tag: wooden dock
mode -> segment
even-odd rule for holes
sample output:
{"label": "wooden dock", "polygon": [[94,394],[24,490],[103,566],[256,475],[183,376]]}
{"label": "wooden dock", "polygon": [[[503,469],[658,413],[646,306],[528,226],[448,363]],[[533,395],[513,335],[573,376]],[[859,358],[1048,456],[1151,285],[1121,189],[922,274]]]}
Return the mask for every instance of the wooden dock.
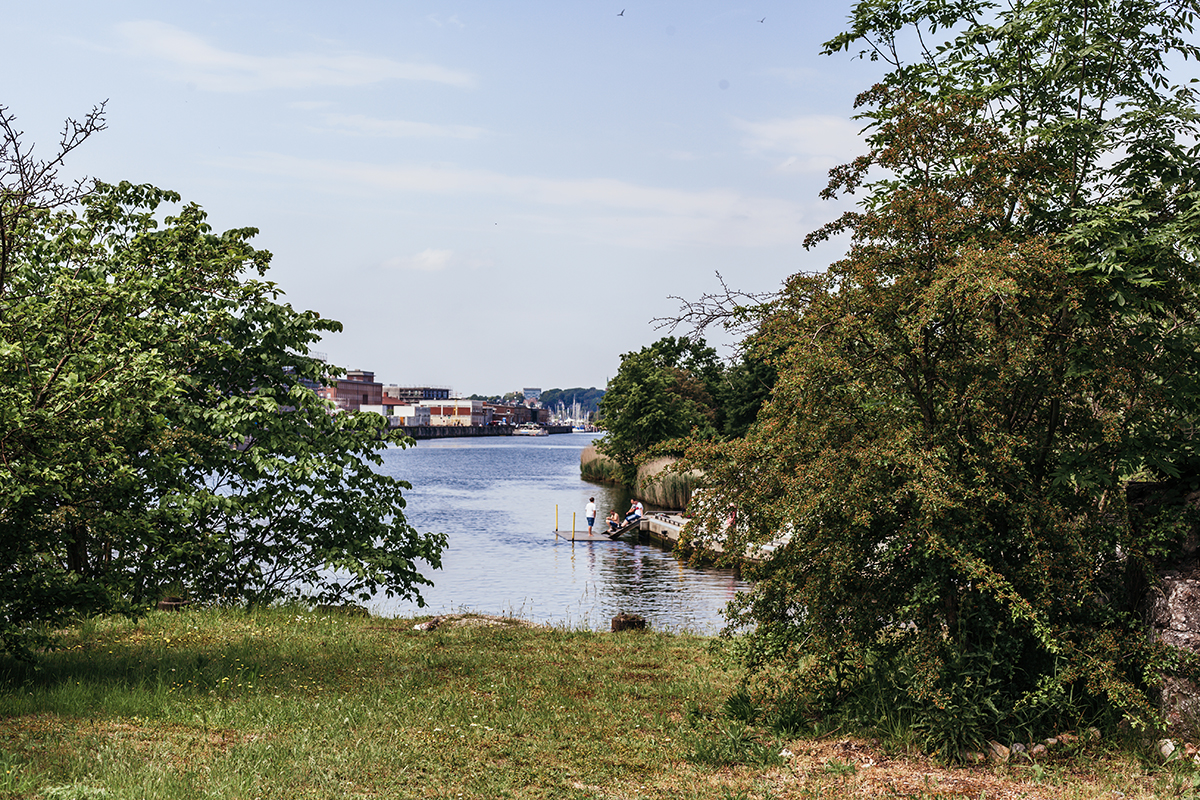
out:
{"label": "wooden dock", "polygon": [[607,526],[603,529],[598,525],[594,526],[593,533],[589,534],[586,528],[581,530],[571,531],[556,530],[553,532],[556,539],[571,541],[612,541],[615,539],[607,534]]}

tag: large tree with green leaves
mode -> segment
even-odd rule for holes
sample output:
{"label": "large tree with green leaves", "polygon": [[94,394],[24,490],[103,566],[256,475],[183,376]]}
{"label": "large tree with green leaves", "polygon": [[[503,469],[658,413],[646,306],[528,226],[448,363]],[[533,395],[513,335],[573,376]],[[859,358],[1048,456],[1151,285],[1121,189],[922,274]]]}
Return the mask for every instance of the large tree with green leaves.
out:
{"label": "large tree with green leaves", "polygon": [[271,255],[250,245],[253,228],[213,233],[198,205],[182,204],[178,195],[149,186],[61,183],[56,176],[63,157],[103,125],[101,110],[67,127],[59,152],[49,160],[35,160],[23,146],[12,117],[0,108],[0,546],[8,553],[0,576],[0,648],[22,655],[50,640],[45,631],[74,615],[118,611],[136,613],[169,591],[200,601],[267,602],[289,596],[332,601],[384,592],[414,596],[425,579],[417,570],[418,558],[436,567],[444,537],[413,531],[402,514],[404,482],[376,473],[380,449],[400,442],[377,415],[335,414],[310,388],[338,373],[308,352],[311,344],[340,324],[281,303],[277,286],[261,279]]}
{"label": "large tree with green leaves", "polygon": [[722,422],[713,398],[718,390],[723,370],[714,350],[700,340],[669,336],[637,351],[624,354],[616,375],[610,380],[599,406],[605,436],[598,444],[600,451],[617,462],[627,485],[633,486],[638,465],[655,447],[690,436],[706,438],[716,435]]}
{"label": "large tree with green leaves", "polygon": [[[1155,560],[1179,536],[1180,526],[1136,527],[1125,504],[1128,479],[1194,481],[1198,475],[1194,439],[1200,408],[1200,173],[1195,89],[1172,81],[1171,66],[1200,55],[1191,34],[1196,1],[1082,0],[1007,3],[870,0],[854,6],[849,31],[828,43],[829,52],[854,48],[891,66],[883,83],[859,97],[870,153],[832,172],[826,196],[859,193],[860,206],[810,237],[810,247],[839,232],[850,234],[850,251],[821,275],[794,275],[777,298],[761,307],[760,327],[747,344],[779,370],[773,396],[744,441],[693,447],[690,459],[710,476],[710,514],[695,527],[696,539],[724,537],[729,551],[786,537],[759,570],[756,590],[733,605],[732,621],[753,626],[744,651],[757,676],[752,682],[780,713],[803,716],[839,709],[904,717],[933,748],[953,757],[991,735],[1045,733],[1098,710],[1142,724],[1154,720],[1153,685],[1160,670],[1178,666],[1181,655],[1148,640],[1138,605]],[[726,527],[729,506],[738,508],[737,525]]]}

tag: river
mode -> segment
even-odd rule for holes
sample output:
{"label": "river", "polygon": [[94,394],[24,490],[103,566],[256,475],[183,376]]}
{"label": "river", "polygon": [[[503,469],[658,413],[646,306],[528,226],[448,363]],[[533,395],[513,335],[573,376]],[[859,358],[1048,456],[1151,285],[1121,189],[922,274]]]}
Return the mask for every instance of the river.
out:
{"label": "river", "polygon": [[447,533],[448,541],[440,571],[424,566],[421,572],[435,583],[422,589],[427,605],[378,596],[370,609],[384,616],[409,616],[467,611],[516,615],[533,621],[572,628],[608,630],[611,618],[621,611],[643,615],[654,629],[714,634],[723,626],[722,611],[727,602],[750,586],[730,570],[690,568],[665,549],[645,541],[571,541],[554,536],[556,508],[559,529],[570,531],[572,524],[586,530],[584,511],[589,497],[595,497],[601,518],[613,507],[624,513],[630,500],[621,489],[585,482],[579,476],[580,453],[596,436],[576,433],[537,437],[458,438],[423,441],[407,449],[386,450],[381,471],[414,485],[406,494],[406,517],[417,530]]}

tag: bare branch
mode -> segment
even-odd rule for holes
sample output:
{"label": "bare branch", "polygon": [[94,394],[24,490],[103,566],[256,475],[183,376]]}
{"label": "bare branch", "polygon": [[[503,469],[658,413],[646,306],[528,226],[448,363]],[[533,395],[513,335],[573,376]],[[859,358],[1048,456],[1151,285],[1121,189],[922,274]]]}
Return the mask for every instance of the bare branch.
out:
{"label": "bare branch", "polygon": [[26,147],[22,143],[23,132],[15,127],[15,116],[4,106],[0,106],[0,297],[5,293],[7,277],[22,226],[34,214],[76,203],[90,191],[91,179],[80,179],[67,184],[59,180],[58,171],[67,156],[91,136],[107,127],[104,117],[105,101],[94,107],[82,120],[68,119],[64,124],[57,152],[46,161],[33,158],[33,145]]}
{"label": "bare branch", "polygon": [[687,337],[695,339],[701,338],[708,328],[718,325],[725,330],[743,336],[756,327],[762,315],[778,296],[775,292],[753,293],[730,289],[720,273],[716,272],[716,277],[720,285],[720,291],[701,295],[697,300],[691,300],[678,296],[668,296],[680,303],[680,311],[676,316],[656,318],[652,321],[657,330],[666,329],[672,333],[684,326]]}

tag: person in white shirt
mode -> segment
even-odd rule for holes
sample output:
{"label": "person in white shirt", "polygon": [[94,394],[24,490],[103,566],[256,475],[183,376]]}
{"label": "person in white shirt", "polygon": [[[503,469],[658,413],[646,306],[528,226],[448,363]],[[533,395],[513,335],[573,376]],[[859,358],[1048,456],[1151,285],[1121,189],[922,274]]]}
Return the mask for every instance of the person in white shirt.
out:
{"label": "person in white shirt", "polygon": [[634,498],[631,502],[630,509],[626,515],[625,520],[626,524],[639,520],[643,516],[644,512],[642,503]]}
{"label": "person in white shirt", "polygon": [[591,497],[586,507],[585,514],[587,520],[589,536],[591,535],[597,511],[594,497]]}

